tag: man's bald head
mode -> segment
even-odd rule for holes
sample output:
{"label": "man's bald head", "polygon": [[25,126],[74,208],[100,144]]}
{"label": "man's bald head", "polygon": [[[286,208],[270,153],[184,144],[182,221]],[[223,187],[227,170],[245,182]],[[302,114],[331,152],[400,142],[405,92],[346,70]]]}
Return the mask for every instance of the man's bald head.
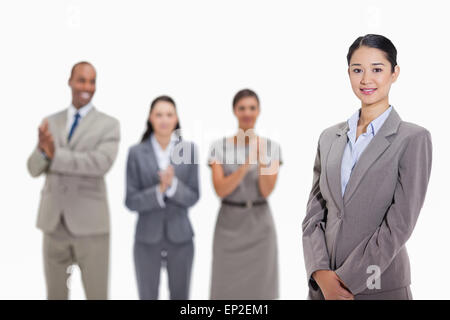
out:
{"label": "man's bald head", "polygon": [[96,72],[94,68],[90,62],[82,61],[75,64],[72,68],[70,77],[68,83],[72,90],[72,104],[78,109],[90,102],[95,92],[96,86]]}
{"label": "man's bald head", "polygon": [[81,61],[75,64],[74,64],[71,70],[70,78],[68,79],[72,79],[77,68],[81,66],[87,66],[91,67],[94,71],[95,73],[96,71],[94,67],[90,62],[85,61]]}

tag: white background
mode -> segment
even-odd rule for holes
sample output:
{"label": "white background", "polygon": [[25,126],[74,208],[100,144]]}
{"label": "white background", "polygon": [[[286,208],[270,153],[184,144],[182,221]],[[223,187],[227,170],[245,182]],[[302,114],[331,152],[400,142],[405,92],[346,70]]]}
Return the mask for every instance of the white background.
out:
{"label": "white background", "polygon": [[[210,170],[206,165],[208,147],[212,140],[235,133],[237,124],[232,112],[231,99],[240,88],[251,87],[261,96],[261,112],[256,131],[280,142],[284,161],[275,190],[270,200],[278,235],[281,299],[306,299],[307,289],[301,241],[301,225],[312,180],[312,167],[319,135],[323,129],[348,118],[360,106],[348,82],[346,58],[348,47],[359,36],[368,33],[380,33],[390,38],[397,47],[401,75],[391,91],[391,102],[404,120],[420,124],[431,131],[434,151],[432,175],[425,204],[408,246],[412,269],[412,291],[415,299],[449,299],[447,269],[450,262],[448,190],[450,154],[448,150],[450,105],[448,99],[450,48],[448,34],[450,29],[448,1],[279,1],[167,1],[2,1],[0,5],[0,106],[1,165],[0,194],[0,299],[46,299],[42,260],[42,234],[35,226],[38,204],[43,178],[33,179],[27,174],[26,161],[37,142],[37,127],[43,117],[67,107],[72,99],[67,82],[71,66],[82,59],[92,62],[98,71],[97,92],[93,100],[98,109],[120,119],[122,137],[118,158],[107,178],[112,221],[110,295],[111,299],[137,299],[132,249],[136,215],[124,207],[125,164],[128,148],[141,138],[152,99],[161,94],[170,94],[176,100],[185,138],[197,143],[201,154],[201,200],[189,211],[196,234],[191,299],[208,299],[211,268],[212,238],[219,202],[212,188]],[[72,299],[85,299],[78,270],[72,277]],[[162,299],[168,298],[167,279],[163,272],[160,294]]]}

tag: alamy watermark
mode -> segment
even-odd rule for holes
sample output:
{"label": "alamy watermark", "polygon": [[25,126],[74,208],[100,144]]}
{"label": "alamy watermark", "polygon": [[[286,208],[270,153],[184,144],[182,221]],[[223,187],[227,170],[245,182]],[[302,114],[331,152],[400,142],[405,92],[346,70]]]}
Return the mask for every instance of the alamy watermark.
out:
{"label": "alamy watermark", "polygon": [[376,289],[381,289],[381,268],[377,265],[371,265],[367,267],[366,273],[371,274],[368,278],[366,282],[367,288],[371,290]]}

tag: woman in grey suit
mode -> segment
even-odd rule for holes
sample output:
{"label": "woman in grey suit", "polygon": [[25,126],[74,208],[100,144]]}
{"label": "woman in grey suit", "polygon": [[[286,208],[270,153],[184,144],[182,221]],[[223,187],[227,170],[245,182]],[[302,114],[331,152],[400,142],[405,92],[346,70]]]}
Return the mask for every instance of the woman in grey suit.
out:
{"label": "woman in grey suit", "polygon": [[239,129],[237,135],[218,140],[212,144],[208,161],[212,169],[212,178],[216,194],[222,199],[214,234],[212,278],[211,283],[211,299],[274,299],[278,297],[278,267],[276,234],[271,211],[267,199],[273,190],[277,179],[279,165],[282,161],[278,144],[269,139],[257,136],[254,131],[254,126],[260,111],[259,100],[255,92],[245,89],[238,92],[233,101],[233,110],[238,122]]}
{"label": "woman in grey suit", "polygon": [[361,108],[346,121],[326,129],[320,136],[314,168],[313,184],[308,203],[306,216],[303,222],[303,245],[310,299],[412,299],[410,287],[410,264],[405,244],[411,235],[423,204],[431,171],[432,149],[430,132],[420,126],[402,121],[395,109],[389,104],[389,93],[391,85],[397,80],[400,70],[396,60],[397,52],[391,41],[383,36],[370,34],[359,38],[350,46],[347,58],[349,67],[348,71],[353,91],[361,101]]}
{"label": "woman in grey suit", "polygon": [[198,164],[194,162],[196,148],[194,144],[181,139],[179,123],[174,100],[167,96],[160,96],[152,102],[146,131],[140,143],[130,148],[127,165],[126,206],[131,210],[139,213],[136,229],[134,250],[135,268],[140,299],[157,299],[159,286],[160,270],[163,264],[167,269],[171,299],[188,299],[191,270],[193,259],[193,231],[188,216],[188,208],[194,205],[199,198],[198,173]]}

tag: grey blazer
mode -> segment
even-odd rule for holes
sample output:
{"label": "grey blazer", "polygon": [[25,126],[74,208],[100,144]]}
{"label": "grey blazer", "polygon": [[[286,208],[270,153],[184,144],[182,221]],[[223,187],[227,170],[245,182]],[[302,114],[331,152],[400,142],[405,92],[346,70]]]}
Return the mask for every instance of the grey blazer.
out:
{"label": "grey blazer", "polygon": [[[314,271],[322,269],[334,270],[354,295],[377,293],[410,285],[410,264],[405,244],[413,230],[423,204],[431,171],[432,155],[432,146],[430,133],[425,129],[414,124],[402,121],[396,111],[392,110],[382,127],[364,151],[354,168],[343,197],[341,191],[341,162],[347,139],[348,124],[344,122],[327,129],[320,135],[314,167],[313,184],[307,206],[307,212],[302,225],[304,257],[310,290],[321,290],[311,276]],[[382,273],[379,278],[380,287],[371,289],[368,285],[369,277],[374,276],[373,266]]]}
{"label": "grey blazer", "polygon": [[66,128],[67,116],[67,109],[48,117],[49,129],[53,136],[55,145],[55,152],[54,157],[50,162],[46,159],[38,148],[33,151],[27,162],[29,172],[34,178],[44,173],[46,177],[44,188],[42,189],[37,223],[37,227],[46,232],[54,231],[62,213],[71,232],[78,236],[108,233],[110,228],[109,213],[104,177],[113,164],[117,155],[120,136],[119,121],[93,108],[78,125],[69,143],[67,143],[67,132]]}
{"label": "grey blazer", "polygon": [[181,243],[191,240],[194,234],[191,224],[188,218],[188,208],[194,205],[199,200],[198,165],[195,155],[197,151],[194,144],[183,140],[178,140],[175,144],[174,150],[178,149],[180,157],[185,157],[184,151],[188,152],[188,160],[177,165],[171,160],[178,182],[175,194],[169,198],[165,197],[165,207],[161,207],[157,201],[156,190],[159,184],[158,165],[150,139],[147,140],[130,148],[127,162],[126,193],[125,206],[131,210],[139,213],[135,236],[136,241],[152,244],[160,241],[164,234],[174,243]]}

